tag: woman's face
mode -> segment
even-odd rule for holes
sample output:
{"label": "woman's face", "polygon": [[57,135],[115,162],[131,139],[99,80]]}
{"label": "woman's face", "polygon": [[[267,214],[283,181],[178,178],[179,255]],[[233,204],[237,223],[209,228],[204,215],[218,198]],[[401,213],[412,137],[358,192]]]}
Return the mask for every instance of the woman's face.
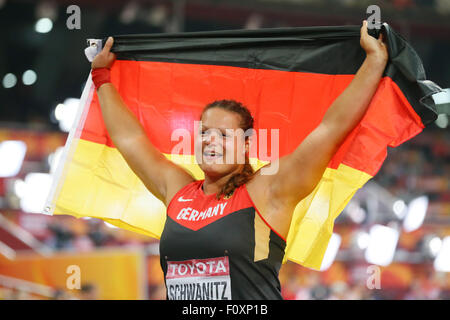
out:
{"label": "woman's face", "polygon": [[215,177],[221,177],[234,171],[244,164],[245,160],[246,145],[245,141],[244,132],[240,127],[241,118],[239,114],[216,107],[213,107],[204,112],[202,116],[199,131],[195,142],[196,160],[200,167],[207,175]]}

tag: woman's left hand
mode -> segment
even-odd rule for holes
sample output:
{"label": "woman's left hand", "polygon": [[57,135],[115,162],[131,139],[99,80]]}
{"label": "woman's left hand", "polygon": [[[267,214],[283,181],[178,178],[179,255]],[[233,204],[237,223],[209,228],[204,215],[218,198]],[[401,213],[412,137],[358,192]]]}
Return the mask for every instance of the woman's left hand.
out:
{"label": "woman's left hand", "polygon": [[365,19],[361,28],[361,32],[360,45],[365,51],[368,57],[375,59],[381,63],[387,64],[389,54],[388,53],[387,47],[383,40],[383,35],[381,32],[378,39],[377,39],[368,34],[368,24]]}

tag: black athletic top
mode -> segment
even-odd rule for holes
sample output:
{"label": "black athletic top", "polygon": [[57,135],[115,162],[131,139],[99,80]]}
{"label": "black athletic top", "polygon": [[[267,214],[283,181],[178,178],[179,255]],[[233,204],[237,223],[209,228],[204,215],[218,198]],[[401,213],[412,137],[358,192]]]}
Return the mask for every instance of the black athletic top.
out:
{"label": "black athletic top", "polygon": [[286,242],[265,221],[255,207],[244,185],[237,188],[230,198],[217,200],[215,195],[205,195],[202,188],[204,179],[187,184],[172,199],[167,210],[167,217],[160,241],[160,260],[164,275],[166,285],[167,299],[173,300],[222,299],[282,299],[278,275],[282,262]]}

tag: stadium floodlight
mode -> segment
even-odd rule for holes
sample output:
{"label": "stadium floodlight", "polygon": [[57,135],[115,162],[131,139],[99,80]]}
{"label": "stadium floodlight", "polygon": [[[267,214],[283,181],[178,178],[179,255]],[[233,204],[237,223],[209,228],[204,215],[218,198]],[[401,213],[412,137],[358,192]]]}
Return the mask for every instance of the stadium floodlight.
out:
{"label": "stadium floodlight", "polygon": [[366,211],[362,208],[358,202],[354,200],[349,202],[345,209],[345,212],[350,219],[355,223],[360,224],[365,220],[367,215]]}
{"label": "stadium floodlight", "polygon": [[54,111],[55,118],[58,120],[60,129],[65,132],[69,132],[73,125],[76,119],[78,107],[79,107],[80,99],[74,98],[67,98],[64,102],[57,105]]}
{"label": "stadium floodlight", "polygon": [[26,175],[23,186],[21,186],[22,190],[20,193],[20,206],[23,211],[30,213],[44,213],[44,209],[46,200],[51,187],[52,179],[51,175],[46,173],[30,173]]}
{"label": "stadium floodlight", "polygon": [[25,143],[22,141],[7,140],[0,143],[0,177],[12,177],[18,174],[22,166],[23,161],[25,157],[27,147]]}
{"label": "stadium floodlight", "polygon": [[53,27],[53,23],[51,19],[47,18],[41,18],[36,22],[35,27],[35,31],[39,33],[47,33],[51,31]]}
{"label": "stadium floodlight", "polygon": [[369,244],[370,238],[369,234],[366,232],[362,231],[358,233],[356,237],[356,243],[359,249],[363,250],[367,248]]}
{"label": "stadium floodlight", "polygon": [[340,246],[341,242],[341,236],[335,233],[333,233],[331,237],[326,251],[324,255],[320,269],[320,271],[324,271],[328,269],[332,264],[334,261]]}
{"label": "stadium floodlight", "polygon": [[8,89],[13,87],[16,85],[17,81],[17,77],[12,73],[7,73],[4,77],[2,83],[4,88]]}
{"label": "stadium floodlight", "polygon": [[436,257],[434,261],[434,267],[436,271],[445,272],[450,272],[450,236],[446,236],[442,241],[439,252]]}
{"label": "stadium floodlight", "polygon": [[369,234],[369,242],[367,248],[365,252],[365,258],[367,262],[378,265],[382,266],[386,266],[390,264],[393,260],[397,244],[398,243],[399,233],[396,229],[385,226],[379,225],[375,225],[371,227]]}
{"label": "stadium floodlight", "polygon": [[22,77],[22,81],[24,85],[31,85],[35,83],[37,79],[37,75],[35,71],[33,70],[27,70],[23,73]]}
{"label": "stadium floodlight", "polygon": [[26,192],[26,185],[24,181],[20,179],[18,179],[14,181],[14,184],[13,189],[15,194],[19,199],[25,196]]}
{"label": "stadium floodlight", "polygon": [[438,253],[439,253],[442,246],[442,241],[439,237],[435,236],[436,237],[431,238],[428,243],[428,249],[430,253],[433,257],[436,257]]}
{"label": "stadium floodlight", "polygon": [[428,206],[428,196],[422,196],[412,200],[408,206],[408,210],[405,218],[403,222],[403,228],[406,232],[410,232],[418,229],[422,224],[425,218],[426,213]]}
{"label": "stadium floodlight", "polygon": [[395,214],[399,219],[403,219],[405,217],[406,211],[407,208],[405,203],[403,200],[399,199],[400,200],[396,200],[393,204],[393,210]]}

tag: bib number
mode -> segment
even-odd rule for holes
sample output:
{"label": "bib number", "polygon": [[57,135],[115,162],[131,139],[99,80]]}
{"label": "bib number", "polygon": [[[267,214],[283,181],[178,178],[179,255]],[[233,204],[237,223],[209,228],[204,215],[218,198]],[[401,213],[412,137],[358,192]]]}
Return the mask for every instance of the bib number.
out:
{"label": "bib number", "polygon": [[204,259],[195,259],[183,261],[168,261],[166,279],[167,294],[169,300],[231,300],[231,285],[229,269],[229,261],[227,256],[223,257]]}

